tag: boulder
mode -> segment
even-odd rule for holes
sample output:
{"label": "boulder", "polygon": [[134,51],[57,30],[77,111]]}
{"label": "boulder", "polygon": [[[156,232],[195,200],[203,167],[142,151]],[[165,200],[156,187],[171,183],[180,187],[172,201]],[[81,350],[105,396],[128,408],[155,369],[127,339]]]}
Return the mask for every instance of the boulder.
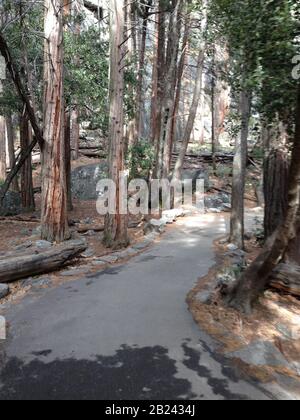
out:
{"label": "boulder", "polygon": [[78,199],[83,201],[96,200],[100,194],[97,191],[97,185],[100,180],[107,178],[108,174],[108,167],[106,163],[101,163],[97,164],[89,165],[76,168],[72,173],[72,192],[73,198]]}
{"label": "boulder", "polygon": [[167,220],[165,219],[158,219],[160,220],[155,219],[151,219],[145,226],[144,229],[144,233],[147,234],[151,233],[152,232],[162,233],[166,230],[165,229],[167,223]]}
{"label": "boulder", "polygon": [[9,289],[8,285],[0,283],[0,299],[1,299],[5,297],[9,294]]}
{"label": "boulder", "polygon": [[0,216],[13,216],[21,213],[22,209],[21,196],[20,194],[12,191],[8,191],[4,199],[2,208],[1,206],[0,209]]}
{"label": "boulder", "polygon": [[209,176],[208,172],[203,169],[186,169],[182,171],[182,180],[193,180],[193,184],[194,192],[196,189],[196,182],[199,178],[200,179],[204,180],[204,186],[207,191],[210,187]]}

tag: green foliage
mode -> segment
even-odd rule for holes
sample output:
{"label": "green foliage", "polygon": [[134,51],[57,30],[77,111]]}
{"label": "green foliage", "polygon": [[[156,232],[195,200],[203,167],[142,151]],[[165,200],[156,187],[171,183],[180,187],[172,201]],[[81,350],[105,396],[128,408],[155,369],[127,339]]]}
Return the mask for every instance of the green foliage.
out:
{"label": "green foliage", "polygon": [[107,133],[108,125],[108,83],[109,71],[108,56],[109,46],[107,41],[102,40],[99,35],[99,31],[92,27],[78,35],[71,32],[65,33],[65,81],[66,99],[68,104],[78,104],[81,110],[81,114],[84,119],[90,121],[92,127],[101,129],[103,133]]}
{"label": "green foliage", "polygon": [[136,144],[129,148],[128,152],[127,161],[127,165],[130,170],[130,179],[141,178],[148,178],[150,169],[151,170],[155,162],[155,154],[154,147],[147,141],[142,139]]}
{"label": "green foliage", "polygon": [[296,99],[297,83],[292,77],[293,57],[300,52],[299,26],[299,3],[293,0],[266,0],[262,1],[242,0],[212,0],[210,11],[210,23],[217,37],[227,43],[230,54],[230,64],[227,76],[234,94],[244,88],[253,93],[253,106],[265,120],[271,122],[278,117],[282,121],[293,124]]}

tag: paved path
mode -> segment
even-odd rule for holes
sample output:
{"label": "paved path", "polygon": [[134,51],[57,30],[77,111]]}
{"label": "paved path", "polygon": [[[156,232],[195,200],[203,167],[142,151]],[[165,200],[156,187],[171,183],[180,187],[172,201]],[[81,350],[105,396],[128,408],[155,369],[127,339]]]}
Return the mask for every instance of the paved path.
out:
{"label": "paved path", "polygon": [[8,310],[7,319],[10,325],[10,337],[2,346],[2,368],[0,374],[0,399],[114,399],[119,400],[136,399],[269,399],[272,395],[251,384],[240,380],[227,362],[212,352],[210,339],[198,329],[186,307],[185,298],[199,276],[205,275],[214,263],[212,240],[223,235],[226,229],[225,222],[221,217],[208,215],[201,218],[182,219],[176,227],[172,227],[163,237],[161,242],[125,265],[111,268],[97,275],[27,296],[17,305]]}

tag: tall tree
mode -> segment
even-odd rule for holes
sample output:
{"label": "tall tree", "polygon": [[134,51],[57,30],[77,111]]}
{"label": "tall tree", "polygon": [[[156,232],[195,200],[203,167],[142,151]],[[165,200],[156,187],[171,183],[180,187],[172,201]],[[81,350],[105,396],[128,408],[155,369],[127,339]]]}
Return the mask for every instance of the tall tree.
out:
{"label": "tall tree", "polygon": [[42,163],[43,167],[42,182],[42,238],[51,241],[60,242],[70,238],[70,234],[68,225],[67,204],[67,191],[65,165],[64,121],[63,71],[63,0],[45,0],[45,51],[44,74],[44,143],[42,149]]}
{"label": "tall tree", "polygon": [[240,94],[240,98],[241,128],[241,134],[236,138],[235,153],[233,167],[232,199],[232,206],[230,230],[230,242],[242,249],[244,248],[244,210],[245,208],[244,203],[246,176],[246,171],[248,151],[248,145],[249,123],[251,108],[251,94],[244,89]]}
{"label": "tall tree", "polygon": [[109,247],[120,248],[125,247],[129,244],[128,233],[128,216],[122,213],[120,176],[124,171],[125,168],[124,157],[124,60],[126,55],[124,51],[125,41],[124,33],[125,27],[125,12],[123,0],[111,0],[110,33],[110,101],[109,124],[109,178],[116,184],[116,209],[115,214],[107,214],[105,222],[105,232],[104,243]]}

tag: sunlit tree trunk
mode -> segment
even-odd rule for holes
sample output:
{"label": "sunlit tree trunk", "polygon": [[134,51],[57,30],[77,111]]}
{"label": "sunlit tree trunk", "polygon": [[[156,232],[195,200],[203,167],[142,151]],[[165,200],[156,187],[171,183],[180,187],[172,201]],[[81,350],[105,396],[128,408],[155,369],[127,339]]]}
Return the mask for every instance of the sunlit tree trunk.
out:
{"label": "sunlit tree trunk", "polygon": [[192,103],[190,108],[188,120],[186,125],[184,134],[183,141],[175,167],[173,174],[173,179],[181,179],[184,162],[188,147],[190,141],[196,118],[202,91],[203,73],[204,59],[205,53],[204,49],[200,49],[197,64],[197,69],[195,85]]}
{"label": "sunlit tree trunk", "polygon": [[121,214],[120,195],[121,191],[120,180],[120,176],[124,171],[124,100],[124,61],[125,57],[124,52],[124,37],[125,21],[124,17],[125,13],[123,0],[111,0],[110,37],[110,102],[109,125],[109,142],[110,146],[109,153],[109,178],[114,181],[116,188],[116,214],[107,214],[105,222],[105,233],[104,242],[106,246],[116,248],[126,247],[129,243],[128,234],[128,218],[126,214]]}
{"label": "sunlit tree trunk", "polygon": [[42,163],[43,167],[42,180],[42,238],[51,241],[60,242],[70,238],[70,234],[68,226],[67,205],[67,193],[65,163],[64,120],[63,72],[63,0],[45,0],[45,51],[44,74],[44,138],[45,142],[42,149]]}
{"label": "sunlit tree trunk", "polygon": [[244,199],[245,193],[246,171],[248,145],[249,123],[251,107],[251,94],[243,89],[240,96],[240,103],[242,124],[240,136],[237,137],[236,142],[236,146],[233,167],[232,203],[230,238],[230,242],[234,244],[242,250],[244,247]]}
{"label": "sunlit tree trunk", "polygon": [[[9,166],[11,170],[14,167],[16,162],[15,151],[14,129],[13,123],[12,116],[10,113],[6,118],[6,119],[7,141],[9,158]],[[17,177],[15,177],[11,184],[11,190],[17,192],[19,192],[19,186]]]}

